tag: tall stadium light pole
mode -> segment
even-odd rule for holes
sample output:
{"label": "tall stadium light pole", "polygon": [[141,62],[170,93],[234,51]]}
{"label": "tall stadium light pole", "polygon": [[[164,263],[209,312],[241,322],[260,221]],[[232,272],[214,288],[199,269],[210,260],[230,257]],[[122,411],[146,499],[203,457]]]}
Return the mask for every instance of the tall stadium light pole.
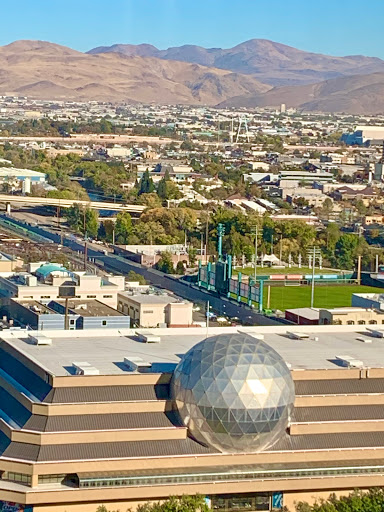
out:
{"label": "tall stadium light pole", "polygon": [[257,224],[254,228],[255,242],[254,240],[255,246],[255,250],[254,269],[254,281],[256,285],[257,273],[257,262],[258,244],[258,228]]}
{"label": "tall stadium light pole", "polygon": [[321,251],[318,247],[317,249],[314,245],[313,249],[308,252],[309,255],[312,256],[312,273],[311,294],[311,308],[315,307],[314,306],[314,300],[315,280],[315,271],[316,257],[317,259],[321,255]]}
{"label": "tall stadium light pole", "polygon": [[314,306],[314,293],[315,275],[315,267],[316,251],[315,247],[313,247],[313,251],[312,268],[312,274],[311,293],[311,308],[315,307]]}

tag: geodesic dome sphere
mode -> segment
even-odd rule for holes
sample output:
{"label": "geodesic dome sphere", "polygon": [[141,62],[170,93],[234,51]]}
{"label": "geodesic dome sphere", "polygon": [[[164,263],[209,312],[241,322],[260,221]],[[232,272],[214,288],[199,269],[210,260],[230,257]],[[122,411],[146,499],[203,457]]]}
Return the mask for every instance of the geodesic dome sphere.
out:
{"label": "geodesic dome sphere", "polygon": [[256,452],[272,446],[284,432],[288,425],[293,407],[295,395],[293,382],[289,369],[280,355],[266,343],[247,334],[235,333],[220,335],[208,338],[192,347],[182,358],[176,368],[171,382],[171,393],[183,423],[188,427],[190,435],[203,444],[217,449],[222,452]]}

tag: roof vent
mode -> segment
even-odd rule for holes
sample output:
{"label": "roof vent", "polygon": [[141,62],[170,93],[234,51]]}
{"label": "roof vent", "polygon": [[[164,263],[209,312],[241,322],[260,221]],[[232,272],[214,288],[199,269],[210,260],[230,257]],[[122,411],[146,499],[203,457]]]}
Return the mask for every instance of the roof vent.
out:
{"label": "roof vent", "polygon": [[138,371],[141,369],[147,368],[151,368],[153,364],[147,361],[146,361],[139,357],[133,356],[131,357],[124,357],[124,363],[130,371]]}
{"label": "roof vent", "polygon": [[362,368],[365,366],[364,365],[363,361],[357,359],[351,356],[345,355],[341,355],[343,356],[335,356],[336,361],[343,366],[349,368]]}
{"label": "roof vent", "polygon": [[74,362],[73,361],[72,366],[75,370],[75,374],[78,375],[98,375],[100,374],[99,370],[87,362]]}

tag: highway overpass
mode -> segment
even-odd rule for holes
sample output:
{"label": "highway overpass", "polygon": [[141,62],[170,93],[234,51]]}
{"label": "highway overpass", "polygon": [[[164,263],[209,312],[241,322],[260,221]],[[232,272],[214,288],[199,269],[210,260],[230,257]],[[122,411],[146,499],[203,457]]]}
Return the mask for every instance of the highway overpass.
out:
{"label": "highway overpass", "polygon": [[45,206],[44,205],[64,208],[68,208],[76,204],[89,208],[99,210],[124,211],[141,214],[146,207],[141,205],[134,205],[118,203],[93,201],[49,198],[26,196],[21,196],[4,194],[0,194],[0,202],[6,203],[8,205],[17,204]]}

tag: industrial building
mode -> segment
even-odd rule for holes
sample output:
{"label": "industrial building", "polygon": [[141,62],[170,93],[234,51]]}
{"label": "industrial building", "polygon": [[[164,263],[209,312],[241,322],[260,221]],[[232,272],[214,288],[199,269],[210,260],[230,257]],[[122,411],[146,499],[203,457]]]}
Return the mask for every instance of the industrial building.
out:
{"label": "industrial building", "polygon": [[130,318],[122,313],[113,308],[94,299],[88,300],[83,300],[77,299],[42,301],[18,299],[11,299],[7,308],[9,318],[19,325],[34,330],[68,329],[73,330],[80,329],[113,328],[117,329],[130,328]]}
{"label": "industrial building", "polygon": [[351,133],[347,133],[343,134],[341,140],[349,145],[366,145],[375,142],[380,142],[384,140],[384,126],[360,125],[362,126],[356,126],[355,131]]}
{"label": "industrial building", "polygon": [[130,316],[132,322],[142,327],[157,327],[161,326],[174,327],[190,327],[193,323],[193,303],[176,298],[165,294],[146,294],[141,293],[135,294],[124,292],[118,293],[118,311]]}
{"label": "industrial building", "polygon": [[0,343],[0,484],[2,501],[20,509],[37,512],[94,512],[102,503],[110,510],[135,510],[138,504],[160,500],[171,495],[202,493],[213,510],[218,512],[293,509],[296,502],[327,498],[330,493],[347,494],[355,489],[384,485],[384,381],[383,330],[359,326],[275,326],[247,328],[240,333],[237,327],[201,329],[158,329],[139,335],[133,330],[47,331],[43,338],[27,332],[3,331]]}
{"label": "industrial building", "polygon": [[0,275],[0,295],[4,298],[10,298],[29,299],[39,301],[59,299],[63,297],[69,297],[82,300],[95,299],[111,307],[116,309],[117,305],[117,296],[120,291],[124,291],[125,287],[125,280],[124,276],[99,276],[82,272],[73,272],[68,270],[60,264],[43,262],[31,263],[28,266],[28,272],[18,272],[12,273],[6,272]]}

